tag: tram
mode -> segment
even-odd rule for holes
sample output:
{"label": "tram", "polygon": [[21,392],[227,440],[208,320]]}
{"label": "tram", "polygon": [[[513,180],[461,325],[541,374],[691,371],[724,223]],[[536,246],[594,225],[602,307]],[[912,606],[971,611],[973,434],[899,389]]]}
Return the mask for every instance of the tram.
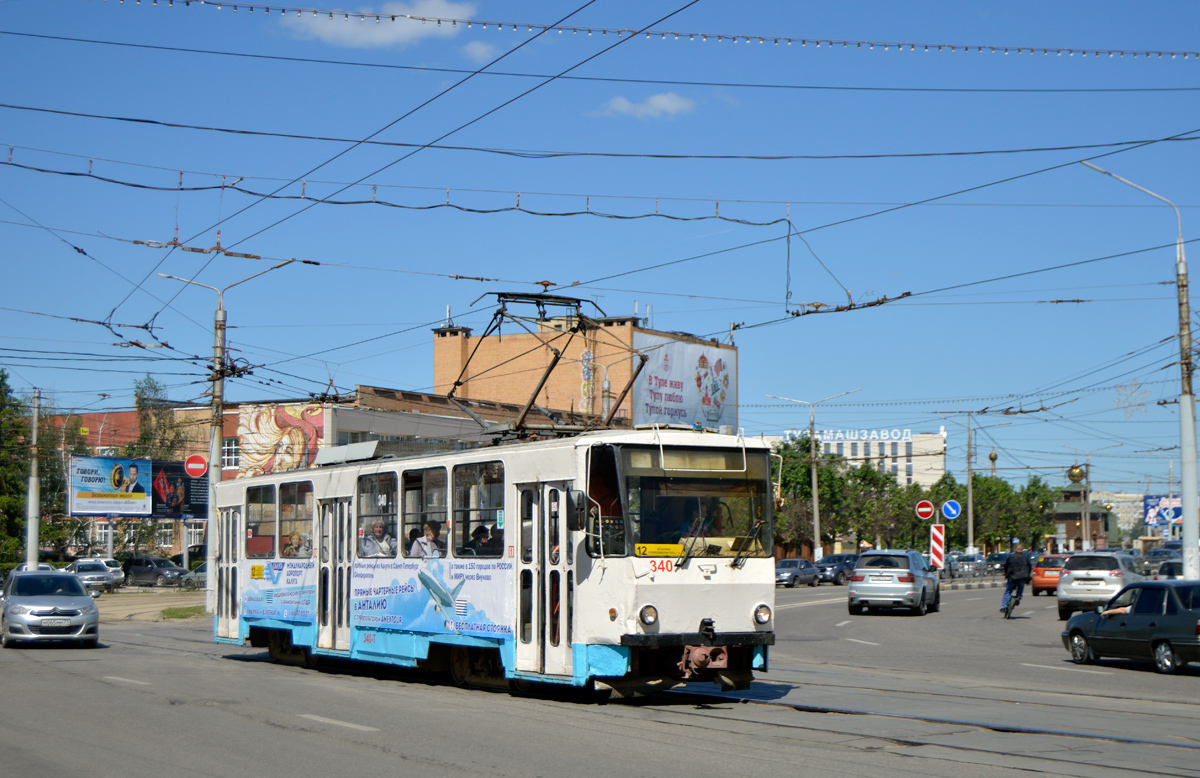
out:
{"label": "tram", "polygon": [[696,681],[745,689],[756,671],[766,671],[774,633],[773,501],[770,448],[762,441],[708,431],[657,428],[595,431],[573,437],[412,456],[389,456],[381,441],[324,449],[313,468],[226,481],[217,486],[215,640],[266,648],[275,660],[314,663],[328,657],[447,672],[456,684],[524,688],[536,683],[561,684],[626,694],[649,693]]}

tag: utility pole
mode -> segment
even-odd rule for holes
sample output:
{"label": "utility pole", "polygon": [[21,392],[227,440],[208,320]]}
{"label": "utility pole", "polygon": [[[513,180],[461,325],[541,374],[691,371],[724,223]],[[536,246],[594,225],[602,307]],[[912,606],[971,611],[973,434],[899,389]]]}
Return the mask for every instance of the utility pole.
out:
{"label": "utility pole", "polygon": [[[210,289],[218,293],[218,301],[214,319],[214,345],[212,383],[212,409],[210,425],[209,458],[208,469],[209,483],[207,531],[207,566],[212,573],[207,577],[206,609],[209,613],[216,612],[216,556],[215,530],[218,521],[216,488],[221,474],[221,448],[223,437],[223,379],[225,375],[225,349],[226,315],[223,303],[223,294],[233,287],[290,264],[297,260],[286,260],[267,269],[222,288],[218,288],[187,279],[160,273],[159,276]],[[183,553],[184,567],[188,566],[188,548],[187,525],[184,521]]]}
{"label": "utility pole", "polygon": [[767,397],[808,405],[810,409],[810,419],[809,454],[811,471],[813,527],[813,559],[814,563],[820,560],[822,555],[822,548],[820,538],[820,522],[817,469],[817,450],[815,436],[815,406],[823,402],[860,391],[860,388],[812,402],[770,395]]}
{"label": "utility pole", "polygon": [[1176,284],[1177,288],[1181,386],[1179,400],[1181,463],[1181,492],[1183,549],[1182,554],[1184,578],[1200,579],[1200,475],[1198,471],[1194,396],[1192,390],[1193,365],[1187,266],[1185,254],[1180,211],[1173,202],[1162,196],[1086,161],[1081,162],[1088,167],[1109,176],[1170,205],[1173,209],[1177,218]]}
{"label": "utility pole", "polygon": [[34,388],[30,447],[31,461],[27,487],[26,536],[26,562],[30,568],[36,570],[39,559],[40,512],[40,483],[38,467],[39,461],[38,433],[39,435],[40,389]]}
{"label": "utility pole", "polygon": [[973,435],[971,423],[972,419],[972,412],[967,412],[967,495],[968,541],[967,553],[978,553],[975,546],[974,539],[973,494]]}

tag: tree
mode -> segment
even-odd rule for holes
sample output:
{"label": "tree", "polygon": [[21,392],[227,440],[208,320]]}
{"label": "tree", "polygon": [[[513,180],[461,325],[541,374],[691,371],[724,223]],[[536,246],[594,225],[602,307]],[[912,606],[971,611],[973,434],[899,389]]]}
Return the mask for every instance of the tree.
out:
{"label": "tree", "polygon": [[135,409],[138,415],[138,439],[124,447],[124,455],[130,458],[177,459],[186,442],[185,428],[175,421],[174,403],[167,398],[165,387],[148,374],[134,383]]}
{"label": "tree", "polygon": [[7,558],[18,558],[24,546],[25,509],[28,472],[28,443],[29,417],[25,404],[14,395],[9,385],[7,372],[0,368],[0,556]]}
{"label": "tree", "polygon": [[[816,450],[807,436],[791,438],[775,450],[782,458],[782,469],[779,474],[785,506],[776,515],[776,538],[786,551],[798,551],[805,543],[812,547],[812,488],[810,451]],[[839,506],[845,491],[843,474],[844,462],[835,456],[822,456],[817,450],[818,490],[822,543],[843,534],[837,518]]]}

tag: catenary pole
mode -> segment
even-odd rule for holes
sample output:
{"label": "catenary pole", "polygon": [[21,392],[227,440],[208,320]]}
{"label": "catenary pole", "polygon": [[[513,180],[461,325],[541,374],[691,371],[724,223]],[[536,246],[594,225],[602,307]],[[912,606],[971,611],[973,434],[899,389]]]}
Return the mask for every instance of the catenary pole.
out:
{"label": "catenary pole", "polygon": [[1195,428],[1195,407],[1192,389],[1192,349],[1188,292],[1188,277],[1180,211],[1173,202],[1162,196],[1086,161],[1082,161],[1087,167],[1109,176],[1170,205],[1176,213],[1178,230],[1176,266],[1181,383],[1179,402],[1181,462],[1181,493],[1183,541],[1183,577],[1190,579],[1200,578],[1200,475],[1197,470],[1197,450]]}
{"label": "catenary pole", "polygon": [[40,504],[39,453],[38,438],[39,432],[40,390],[35,387],[33,397],[30,455],[30,469],[27,486],[26,535],[26,562],[30,569],[36,569],[39,558],[41,509]]}
{"label": "catenary pole", "polygon": [[[218,288],[187,279],[161,273],[159,276],[217,291],[218,299],[214,320],[214,345],[212,383],[212,409],[210,425],[209,456],[208,470],[209,482],[207,532],[207,568],[211,573],[207,576],[206,597],[206,611],[213,614],[216,608],[216,547],[214,530],[218,522],[216,489],[221,475],[220,457],[223,434],[223,387],[225,352],[226,314],[223,302],[223,294],[233,287],[290,264],[297,260],[286,260],[267,269],[222,288]],[[188,562],[186,521],[184,525],[183,551],[185,568]]]}

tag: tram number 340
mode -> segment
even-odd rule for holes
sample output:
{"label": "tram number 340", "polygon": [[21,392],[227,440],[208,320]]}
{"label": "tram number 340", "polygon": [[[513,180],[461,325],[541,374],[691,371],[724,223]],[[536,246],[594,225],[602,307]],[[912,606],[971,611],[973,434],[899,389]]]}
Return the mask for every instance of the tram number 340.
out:
{"label": "tram number 340", "polygon": [[651,571],[656,572],[669,573],[674,572],[674,560],[651,560]]}

